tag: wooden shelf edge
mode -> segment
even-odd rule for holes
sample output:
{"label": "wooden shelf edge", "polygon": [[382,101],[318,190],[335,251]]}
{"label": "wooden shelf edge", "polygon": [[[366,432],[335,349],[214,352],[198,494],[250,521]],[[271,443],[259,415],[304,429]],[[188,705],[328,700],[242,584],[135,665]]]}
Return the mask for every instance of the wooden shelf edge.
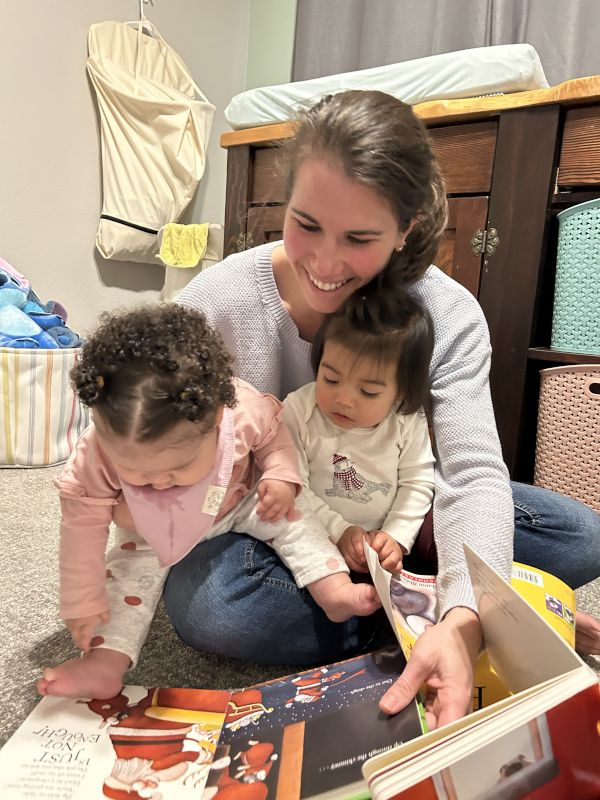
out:
{"label": "wooden shelf edge", "polygon": [[528,349],[528,359],[533,360],[548,361],[569,364],[600,364],[600,355],[586,354],[555,350],[543,347],[534,347]]}

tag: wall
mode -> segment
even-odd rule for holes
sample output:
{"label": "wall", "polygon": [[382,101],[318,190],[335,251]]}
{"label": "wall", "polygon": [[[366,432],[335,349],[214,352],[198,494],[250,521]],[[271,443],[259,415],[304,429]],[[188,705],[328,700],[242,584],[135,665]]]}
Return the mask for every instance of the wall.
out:
{"label": "wall", "polygon": [[245,89],[279,84],[291,81],[297,0],[250,0],[249,34]]}
{"label": "wall", "polygon": [[[156,298],[164,280],[162,267],[104,260],[95,250],[94,241],[101,201],[99,146],[95,105],[85,69],[87,31],[91,23],[112,19],[128,20],[138,18],[138,0],[57,0],[53,2],[0,0],[3,68],[0,73],[0,106],[3,110],[0,131],[0,254],[30,279],[41,300],[58,299],[69,309],[71,326],[83,334],[92,327],[100,311]],[[248,40],[249,0],[155,0],[154,6],[145,6],[147,16],[154,22],[165,39],[179,52],[209,100],[217,107],[206,168],[189,218],[197,221],[223,222],[225,197],[226,153],[219,145],[220,134],[229,128],[222,113],[232,95],[244,89]]]}

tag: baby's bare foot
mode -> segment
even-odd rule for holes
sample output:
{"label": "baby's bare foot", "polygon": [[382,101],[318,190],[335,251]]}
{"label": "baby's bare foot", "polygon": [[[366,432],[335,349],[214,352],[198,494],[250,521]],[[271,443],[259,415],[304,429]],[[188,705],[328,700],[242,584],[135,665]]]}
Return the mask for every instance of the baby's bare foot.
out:
{"label": "baby's bare foot", "polygon": [[69,660],[55,667],[49,667],[44,670],[42,678],[37,682],[37,688],[40,694],[64,697],[106,699],[113,697],[122,689],[123,677],[129,666],[130,660],[128,656],[117,651],[100,648],[84,653],[82,657]]}
{"label": "baby's bare foot", "polygon": [[342,622],[353,616],[367,616],[373,613],[381,606],[381,602],[375,589],[372,585],[364,583],[355,584],[350,582],[340,589],[322,606],[329,619],[335,622]]}
{"label": "baby's bare foot", "polygon": [[348,575],[344,573],[338,573],[315,582],[307,587],[316,601],[325,612],[330,620],[334,622],[342,622],[353,616],[367,616],[373,613],[382,605],[375,588],[369,583],[353,583]]}

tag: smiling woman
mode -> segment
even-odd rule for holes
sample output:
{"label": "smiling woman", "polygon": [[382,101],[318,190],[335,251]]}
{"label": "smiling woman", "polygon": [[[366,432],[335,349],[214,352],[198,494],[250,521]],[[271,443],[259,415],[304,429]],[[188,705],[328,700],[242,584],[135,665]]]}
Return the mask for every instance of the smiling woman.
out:
{"label": "smiling woman", "polygon": [[392,252],[401,250],[412,223],[404,230],[400,230],[398,222],[386,200],[372,188],[359,183],[345,175],[338,162],[313,157],[303,162],[299,167],[284,222],[284,248],[273,257],[273,271],[279,295],[303,337],[312,341],[323,315],[336,311],[348,297],[382,271],[388,262]]}

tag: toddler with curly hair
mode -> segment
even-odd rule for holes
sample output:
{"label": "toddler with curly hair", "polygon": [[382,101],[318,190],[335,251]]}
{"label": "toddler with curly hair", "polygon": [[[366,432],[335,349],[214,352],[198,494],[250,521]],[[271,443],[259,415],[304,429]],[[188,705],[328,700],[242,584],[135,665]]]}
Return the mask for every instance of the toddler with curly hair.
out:
{"label": "toddler with curly hair", "polygon": [[[374,612],[381,604],[372,585],[351,582],[343,557],[298,495],[302,487],[294,445],[282,417],[282,403],[232,376],[231,359],[222,341],[200,312],[171,303],[104,315],[98,329],[86,343],[70,377],[81,401],[93,409],[93,422],[81,436],[61,476],[55,482],[60,494],[62,516],[60,550],[61,614],[83,656],[46,669],[37,685],[41,694],[109,698],[120,690],[125,672],[136,659],[147,632],[168,568],[186,556],[202,539],[235,530],[269,542],[291,570],[299,586],[304,586],[334,622]],[[106,567],[105,553],[111,520],[117,523],[109,571]]]}

